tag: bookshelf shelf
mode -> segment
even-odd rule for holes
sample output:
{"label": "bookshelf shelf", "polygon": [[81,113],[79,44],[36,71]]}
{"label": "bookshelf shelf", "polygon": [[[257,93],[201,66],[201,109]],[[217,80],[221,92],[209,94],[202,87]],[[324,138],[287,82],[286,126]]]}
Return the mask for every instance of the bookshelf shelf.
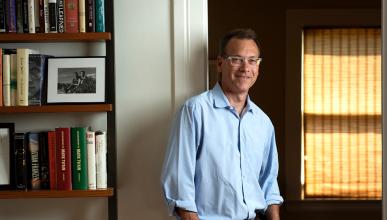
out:
{"label": "bookshelf shelf", "polygon": [[0,109],[0,113],[46,113],[67,112],[111,112],[113,109],[112,104],[77,104],[71,105],[65,104],[67,105],[53,105],[31,106],[1,106]]}
{"label": "bookshelf shelf", "polygon": [[6,33],[0,34],[0,43],[8,43],[35,42],[33,43],[42,42],[84,42],[107,41],[111,40],[111,32],[88,32],[86,33],[37,33],[33,34],[25,33]]}
{"label": "bookshelf shelf", "polygon": [[83,197],[81,198],[90,197],[110,197],[114,195],[114,191],[113,188],[109,188],[105,190],[73,190],[69,191],[47,190],[25,191],[0,191],[0,199],[19,199],[40,198],[72,198]]}

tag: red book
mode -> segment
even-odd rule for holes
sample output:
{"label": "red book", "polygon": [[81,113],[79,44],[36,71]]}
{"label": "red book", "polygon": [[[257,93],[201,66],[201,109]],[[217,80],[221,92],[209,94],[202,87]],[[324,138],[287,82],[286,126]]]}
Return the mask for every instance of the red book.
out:
{"label": "red book", "polygon": [[56,135],[55,131],[48,131],[48,147],[49,171],[49,175],[50,189],[52,190],[56,190],[57,188],[57,179],[56,172],[57,174],[56,167]]}
{"label": "red book", "polygon": [[79,1],[77,0],[66,0],[65,3],[65,7],[64,11],[65,15],[65,32],[79,32],[79,18],[78,13],[79,5],[78,7]]}
{"label": "red book", "polygon": [[57,168],[57,189],[60,190],[72,190],[72,183],[71,160],[71,145],[70,128],[57,128],[55,129],[56,135],[56,154],[57,164],[56,162]]}

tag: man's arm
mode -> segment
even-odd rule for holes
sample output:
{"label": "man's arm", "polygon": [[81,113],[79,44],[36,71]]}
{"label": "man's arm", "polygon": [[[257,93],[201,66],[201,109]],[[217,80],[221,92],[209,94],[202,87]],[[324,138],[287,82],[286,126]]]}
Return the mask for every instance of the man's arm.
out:
{"label": "man's arm", "polygon": [[266,216],[268,220],[280,220],[280,214],[279,209],[280,211],[279,205],[269,205],[266,211]]}
{"label": "man's arm", "polygon": [[182,220],[199,220],[199,218],[196,212],[193,212],[185,210],[180,208],[176,208],[176,212],[177,214],[181,219]]}

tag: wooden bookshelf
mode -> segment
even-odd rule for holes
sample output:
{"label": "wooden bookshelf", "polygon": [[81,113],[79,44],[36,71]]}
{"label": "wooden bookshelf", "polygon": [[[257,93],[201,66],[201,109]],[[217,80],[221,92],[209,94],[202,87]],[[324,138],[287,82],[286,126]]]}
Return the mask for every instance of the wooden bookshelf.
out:
{"label": "wooden bookshelf", "polygon": [[33,34],[25,33],[4,33],[0,34],[0,43],[10,43],[27,42],[31,42],[35,43],[40,42],[84,42],[107,41],[111,40],[111,32],[88,32],[86,33],[37,33]]}
{"label": "wooden bookshelf", "polygon": [[69,105],[71,104],[68,104],[64,105],[53,105],[31,106],[4,106],[0,107],[0,113],[48,113],[53,112],[51,113],[60,112],[111,112],[112,110],[112,104],[75,104]]}
{"label": "wooden bookshelf", "polygon": [[18,199],[41,198],[72,198],[83,197],[81,198],[88,197],[110,197],[114,195],[114,191],[113,188],[108,188],[105,190],[73,190],[69,191],[47,190],[40,190],[22,191],[18,191],[14,190],[10,191],[0,191],[0,199]]}

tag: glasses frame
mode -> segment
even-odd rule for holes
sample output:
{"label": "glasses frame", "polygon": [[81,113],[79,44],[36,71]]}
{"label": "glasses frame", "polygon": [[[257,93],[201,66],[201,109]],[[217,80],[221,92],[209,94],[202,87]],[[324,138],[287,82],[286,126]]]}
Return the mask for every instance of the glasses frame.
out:
{"label": "glasses frame", "polygon": [[[246,61],[247,65],[251,66],[258,67],[262,61],[262,58],[258,57],[245,57],[234,55],[227,55],[222,57],[223,59],[228,60],[231,66],[238,67],[242,66],[242,64]],[[249,59],[252,59],[255,58],[257,63],[255,64],[251,64],[249,63]],[[239,64],[234,63],[233,64],[232,59],[240,60],[243,61]]]}

